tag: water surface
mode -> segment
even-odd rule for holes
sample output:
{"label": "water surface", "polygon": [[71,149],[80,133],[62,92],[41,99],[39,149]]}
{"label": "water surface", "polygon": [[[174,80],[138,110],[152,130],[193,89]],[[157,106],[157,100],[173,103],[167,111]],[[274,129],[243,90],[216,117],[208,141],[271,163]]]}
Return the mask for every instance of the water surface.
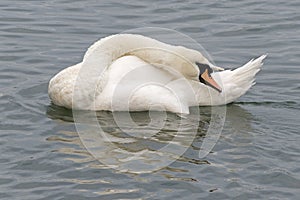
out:
{"label": "water surface", "polygon": [[[143,2],[139,1],[91,1],[57,0],[52,1],[12,0],[1,0],[0,5],[0,103],[1,107],[0,126],[0,198],[5,199],[180,199],[297,199],[300,194],[300,149],[299,145],[300,85],[299,81],[300,31],[300,2],[295,0],[290,1],[276,0],[271,2],[254,0],[236,1],[180,1],[176,0]],[[201,44],[210,54],[216,64],[226,67],[237,67],[254,57],[268,52],[268,57],[262,70],[257,77],[257,84],[244,96],[226,108],[226,120],[220,137],[217,144],[207,157],[199,159],[199,150],[209,126],[212,113],[210,108],[200,108],[202,118],[198,122],[197,133],[187,151],[176,161],[168,166],[151,173],[137,174],[122,172],[110,168],[96,160],[84,147],[75,128],[71,111],[50,104],[47,92],[48,82],[53,75],[66,67],[80,62],[87,48],[95,41],[102,37],[132,29],[146,26],[169,28],[186,34]],[[122,148],[131,151],[154,150],[172,139],[177,131],[179,121],[188,128],[182,132],[182,143],[177,143],[178,147],[182,147],[189,138],[188,127],[194,124],[193,119],[186,118],[184,122],[177,114],[168,113],[164,129],[149,139],[137,136],[125,137],[115,124],[112,112],[101,112],[96,115],[102,127],[110,136],[117,138]],[[148,130],[142,128],[149,122],[149,112],[131,114],[133,118],[141,125],[141,134]],[[120,141],[126,139],[134,139],[134,143],[125,146]]]}

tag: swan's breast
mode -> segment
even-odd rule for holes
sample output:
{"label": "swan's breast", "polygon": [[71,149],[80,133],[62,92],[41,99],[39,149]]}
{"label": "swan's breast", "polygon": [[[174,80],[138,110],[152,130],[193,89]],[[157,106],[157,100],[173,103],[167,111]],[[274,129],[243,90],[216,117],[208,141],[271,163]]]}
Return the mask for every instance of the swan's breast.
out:
{"label": "swan's breast", "polygon": [[81,67],[81,63],[69,67],[63,70],[57,74],[50,80],[48,88],[48,93],[50,98],[53,103],[57,105],[66,107],[71,109],[72,107],[73,90],[75,82]]}

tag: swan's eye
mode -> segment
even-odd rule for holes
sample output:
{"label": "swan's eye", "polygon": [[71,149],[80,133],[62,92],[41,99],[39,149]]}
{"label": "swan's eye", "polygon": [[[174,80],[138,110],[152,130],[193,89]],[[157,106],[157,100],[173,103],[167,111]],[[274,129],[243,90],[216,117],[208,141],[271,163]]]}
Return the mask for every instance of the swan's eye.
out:
{"label": "swan's eye", "polygon": [[207,70],[208,70],[209,76],[213,71],[209,65],[208,64],[204,64],[196,62],[197,67],[198,66],[200,72],[200,76],[202,74]]}

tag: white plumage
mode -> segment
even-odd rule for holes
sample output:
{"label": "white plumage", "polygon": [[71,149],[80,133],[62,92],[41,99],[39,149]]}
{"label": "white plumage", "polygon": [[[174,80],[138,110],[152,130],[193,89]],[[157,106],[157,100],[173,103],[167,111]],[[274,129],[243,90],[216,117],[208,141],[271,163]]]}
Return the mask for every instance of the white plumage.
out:
{"label": "white plumage", "polygon": [[[98,41],[90,47],[84,57],[83,62],[67,68],[61,71],[50,80],[48,93],[53,103],[67,108],[89,110],[105,110],[118,111],[165,110],[180,113],[189,113],[189,107],[200,105],[206,106],[221,105],[232,102],[247,92],[247,91],[255,82],[255,75],[260,69],[263,61],[266,55],[250,61],[243,66],[234,70],[217,71],[222,69],[209,62],[200,52],[180,46],[172,46],[144,36],[129,34],[120,34],[107,37]],[[200,72],[196,62],[209,65],[215,72],[210,74],[222,88],[221,93],[210,87],[198,81]]]}

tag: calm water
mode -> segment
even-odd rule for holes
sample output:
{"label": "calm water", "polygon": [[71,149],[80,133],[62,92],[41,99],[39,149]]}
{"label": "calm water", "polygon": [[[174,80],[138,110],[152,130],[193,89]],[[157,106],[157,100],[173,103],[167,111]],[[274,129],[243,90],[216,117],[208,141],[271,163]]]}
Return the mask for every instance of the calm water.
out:
{"label": "calm water", "polygon": [[[121,199],[298,199],[300,195],[300,119],[300,85],[299,81],[300,49],[300,2],[296,0],[286,1],[282,0],[268,1],[249,0],[241,1],[208,1],[204,4],[199,1],[161,0],[144,2],[131,0],[125,1],[103,1],[55,0],[51,1],[15,0],[1,0],[0,5],[0,94],[0,199]],[[153,26],[173,29],[188,35],[203,45],[218,65],[228,67],[237,67],[252,58],[265,53],[269,54],[263,69],[257,78],[257,84],[244,96],[235,103],[227,106],[226,121],[220,138],[213,150],[207,157],[200,159],[198,154],[212,115],[210,108],[201,108],[201,119],[196,136],[186,152],[176,161],[170,165],[151,173],[141,174],[126,173],[111,169],[97,161],[84,147],[75,128],[71,111],[51,105],[47,93],[47,85],[50,78],[56,73],[66,67],[81,61],[85,51],[93,42],[104,36],[144,26]],[[180,117],[169,112],[164,129],[150,139],[130,136],[135,141],[122,148],[128,151],[138,152],[144,149],[154,150],[172,138],[177,131]],[[97,117],[104,130],[110,135],[121,140],[126,139],[114,122],[114,114],[107,112],[99,112]],[[148,112],[131,114],[141,125],[141,129],[135,131],[144,134],[147,130],[142,126],[148,122]],[[182,129],[182,142],[189,138],[189,133]],[[188,126],[195,122],[187,117],[183,123]]]}

